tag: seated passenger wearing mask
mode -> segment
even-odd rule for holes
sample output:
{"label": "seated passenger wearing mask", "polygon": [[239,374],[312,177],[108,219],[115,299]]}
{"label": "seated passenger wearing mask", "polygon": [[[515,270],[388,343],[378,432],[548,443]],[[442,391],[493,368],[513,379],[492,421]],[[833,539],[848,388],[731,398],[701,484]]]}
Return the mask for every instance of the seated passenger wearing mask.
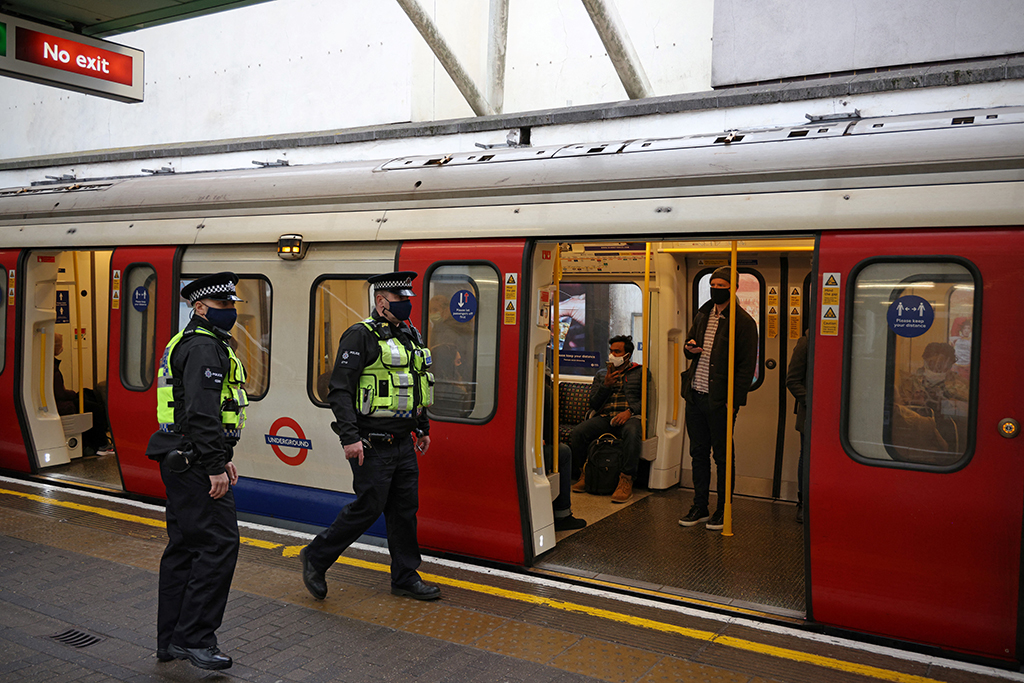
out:
{"label": "seated passenger wearing mask", "polygon": [[572,428],[570,435],[573,474],[579,479],[572,487],[572,491],[581,492],[586,489],[581,469],[586,461],[589,444],[605,433],[610,433],[623,440],[623,458],[618,486],[612,495],[612,502],[625,504],[632,496],[632,484],[637,471],[641,449],[642,434],[640,417],[643,376],[642,366],[630,360],[634,345],[631,336],[619,335],[609,341],[610,353],[606,367],[598,372],[591,387],[590,404],[594,416]]}

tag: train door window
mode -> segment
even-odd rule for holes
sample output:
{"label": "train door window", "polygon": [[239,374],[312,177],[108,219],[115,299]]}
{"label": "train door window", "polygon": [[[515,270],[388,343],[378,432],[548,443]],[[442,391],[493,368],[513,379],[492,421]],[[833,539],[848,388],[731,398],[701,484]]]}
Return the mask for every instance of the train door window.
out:
{"label": "train door window", "polygon": [[480,264],[452,264],[435,267],[428,276],[428,320],[425,328],[426,342],[431,351],[435,388],[434,405],[427,410],[431,418],[446,421],[487,421],[496,407],[498,334],[501,312],[501,283],[499,275],[493,266]]}
{"label": "train door window", "polygon": [[972,342],[977,330],[974,313],[979,308],[980,286],[976,269],[965,260],[928,262],[871,262],[854,271],[848,300],[852,302],[848,328],[848,385],[844,435],[847,449],[853,458],[872,464],[900,467],[952,470],[964,466],[973,449],[973,391],[977,357]]}
{"label": "train door window", "polygon": [[603,367],[609,350],[609,339],[619,335],[629,335],[634,339],[635,347],[631,360],[643,365],[643,297],[642,290],[636,283],[578,283],[562,281],[559,287],[559,374],[592,377]]}
{"label": "train door window", "polygon": [[[235,293],[244,300],[236,303],[237,321],[231,331],[232,337],[231,345],[246,371],[247,379],[245,388],[250,400],[260,400],[266,395],[269,388],[272,294],[272,289],[268,280],[260,276],[240,276]],[[191,316],[191,307],[183,301],[179,308],[179,329],[184,329]],[[181,276],[180,284],[182,288],[200,275]]]}
{"label": "train door window", "polygon": [[[9,306],[13,301],[8,302],[8,298],[13,290],[10,283],[0,304],[0,373],[4,370],[6,354],[6,320],[7,310]],[[0,267],[0,274],[2,274],[0,281],[5,284],[9,282],[9,276],[6,268]]]}
{"label": "train door window", "polygon": [[313,311],[310,317],[313,326],[311,330],[312,346],[311,367],[308,390],[315,403],[326,406],[330,378],[334,365],[337,346],[341,336],[348,328],[369,316],[372,306],[369,300],[370,285],[363,279],[343,279],[327,277],[318,280],[314,285],[312,300]]}
{"label": "train door window", "polygon": [[130,301],[121,308],[123,318],[122,323],[123,334],[121,357],[121,373],[122,383],[127,389],[139,391],[149,390],[155,376],[155,334],[156,314],[155,305],[157,298],[157,277],[154,267],[147,265],[131,265],[126,270],[123,280],[123,290]]}
{"label": "train door window", "polygon": [[[765,294],[765,284],[761,274],[751,269],[740,268],[738,274],[737,291],[736,295],[742,307],[754,320],[758,330],[757,361],[755,365],[755,374],[750,388],[755,389],[760,386],[763,380],[764,336],[762,332],[764,328],[764,313],[762,304]],[[695,280],[694,293],[695,291],[694,312],[710,300],[710,280],[714,269],[709,268],[699,272]]]}

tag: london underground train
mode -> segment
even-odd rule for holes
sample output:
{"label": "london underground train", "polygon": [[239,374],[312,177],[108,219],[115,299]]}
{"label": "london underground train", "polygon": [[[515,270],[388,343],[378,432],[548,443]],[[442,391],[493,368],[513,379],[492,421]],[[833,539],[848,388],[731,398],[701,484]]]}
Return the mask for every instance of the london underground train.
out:
{"label": "london underground train", "polygon": [[[1024,650],[1021,603],[1024,440],[1019,439],[1024,373],[1013,349],[1024,336],[1024,108],[1009,108],[816,121],[789,127],[539,148],[522,147],[363,162],[73,181],[0,189],[0,267],[7,294],[0,315],[0,468],[9,473],[153,498],[164,496],[157,465],[143,455],[156,419],[156,359],[190,313],[178,294],[183,284],[205,273],[232,270],[240,275],[236,351],[248,369],[249,418],[237,451],[239,514],[284,524],[325,525],[352,496],[351,473],[330,424],[326,387],[340,333],[371,310],[367,276],[396,269],[417,271],[413,317],[433,351],[432,449],[421,460],[419,535],[423,548],[666,597],[836,630],[909,647],[1019,666]],[[685,337],[713,269],[734,263],[739,300],[759,325],[756,377],[735,425],[736,469],[733,537],[678,526],[690,502],[691,477],[680,385]],[[644,406],[643,464],[634,501],[617,507],[587,494],[573,494],[574,511],[592,523],[578,533],[555,533],[551,503],[561,473],[544,467],[541,444],[560,437],[542,432],[545,375],[551,374],[562,436],[579,417],[591,379],[616,334],[633,335],[634,359],[651,370]],[[53,395],[55,333],[64,337],[61,371],[69,389],[91,389],[106,405],[113,455],[81,457],[82,416],[58,414]],[[801,334],[809,334],[808,413],[803,459],[786,382],[788,362]],[[804,491],[804,525],[792,519],[800,481]],[[749,592],[779,578],[787,587]],[[788,565],[770,564],[785,551]]]}

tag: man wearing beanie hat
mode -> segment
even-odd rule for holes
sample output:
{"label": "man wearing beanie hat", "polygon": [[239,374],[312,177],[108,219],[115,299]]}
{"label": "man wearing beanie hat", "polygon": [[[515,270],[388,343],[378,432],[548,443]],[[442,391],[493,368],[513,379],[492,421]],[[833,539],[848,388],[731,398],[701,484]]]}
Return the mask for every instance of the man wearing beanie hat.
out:
{"label": "man wearing beanie hat", "polygon": [[[707,520],[706,528],[713,530],[722,529],[724,525],[727,420],[729,349],[729,316],[735,312],[735,349],[733,422],[740,406],[745,405],[747,393],[753,380],[757,355],[758,333],[754,319],[734,300],[730,301],[731,268],[724,266],[713,271],[710,280],[711,299],[699,309],[687,334],[683,352],[691,362],[682,375],[681,393],[686,402],[686,425],[690,446],[694,491],[693,504],[686,516],[679,520],[680,526],[689,527]],[[713,451],[717,472],[717,510],[709,516],[710,458]]]}

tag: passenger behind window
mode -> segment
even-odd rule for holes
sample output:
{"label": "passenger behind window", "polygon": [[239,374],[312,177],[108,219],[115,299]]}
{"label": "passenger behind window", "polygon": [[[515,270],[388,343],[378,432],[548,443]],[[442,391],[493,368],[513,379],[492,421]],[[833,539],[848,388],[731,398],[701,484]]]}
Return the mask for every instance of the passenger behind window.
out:
{"label": "passenger behind window", "polygon": [[432,364],[431,369],[435,377],[434,394],[434,404],[431,408],[431,412],[446,416],[466,417],[471,414],[473,405],[469,385],[464,379],[461,373],[463,362],[462,355],[456,346],[450,342],[431,347]]}
{"label": "passenger behind window", "polygon": [[[932,439],[932,448],[949,453],[962,453],[963,432],[966,427],[967,403],[969,396],[969,388],[963,377],[953,368],[957,356],[951,344],[940,342],[931,342],[925,348],[922,355],[922,366],[902,378],[899,387],[899,403],[917,415],[934,420],[934,425],[944,444],[939,444]],[[894,410],[894,418],[906,422],[909,418],[904,412]],[[893,443],[898,446],[896,427],[900,426],[894,421]],[[918,428],[912,432],[917,434],[922,430]],[[925,448],[928,443],[922,443],[920,447]],[[902,445],[911,445],[903,440]]]}
{"label": "passenger behind window", "polygon": [[581,492],[586,490],[582,469],[587,457],[587,449],[591,443],[605,433],[611,433],[623,441],[623,453],[618,485],[612,495],[612,502],[625,504],[632,496],[632,484],[638,468],[641,449],[642,431],[640,418],[643,377],[643,367],[629,360],[635,347],[631,337],[619,335],[609,340],[610,354],[606,367],[598,372],[591,385],[590,406],[594,413],[591,418],[575,426],[570,433],[574,477],[578,476],[578,480],[572,487],[572,491]]}
{"label": "passenger behind window", "polygon": [[972,319],[968,317],[960,317],[955,320],[951,329],[950,343],[953,347],[955,355],[955,361],[954,368],[965,381],[969,379],[971,356]]}

